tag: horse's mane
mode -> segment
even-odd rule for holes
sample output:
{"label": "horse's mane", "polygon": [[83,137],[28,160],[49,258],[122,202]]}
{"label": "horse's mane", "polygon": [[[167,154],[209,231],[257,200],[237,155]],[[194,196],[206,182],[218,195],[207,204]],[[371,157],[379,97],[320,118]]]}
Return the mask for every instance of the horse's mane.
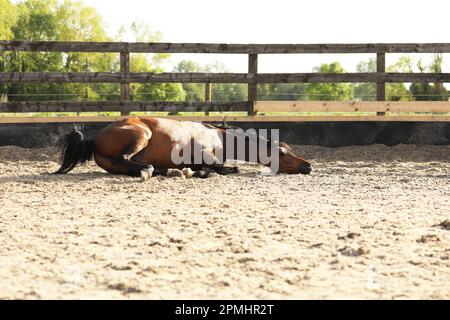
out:
{"label": "horse's mane", "polygon": [[[215,123],[210,123],[206,124],[206,122],[204,125],[210,128],[217,129],[221,129],[225,130],[227,129],[240,130],[238,129],[243,130],[241,127],[230,125],[224,122],[219,122]],[[258,139],[259,139],[266,142],[267,143],[271,143],[271,138],[270,131],[268,131],[268,137],[264,137],[260,135],[258,135]]]}
{"label": "horse's mane", "polygon": [[236,129],[234,130],[243,129],[237,126],[233,126],[228,124],[224,122],[215,122],[217,123],[212,123],[204,124],[205,126],[218,129]]}

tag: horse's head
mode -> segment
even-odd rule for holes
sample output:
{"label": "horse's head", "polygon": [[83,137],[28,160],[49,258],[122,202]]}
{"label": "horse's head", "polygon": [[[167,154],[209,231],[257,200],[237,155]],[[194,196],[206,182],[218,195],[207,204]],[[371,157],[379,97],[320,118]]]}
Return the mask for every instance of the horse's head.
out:
{"label": "horse's head", "polygon": [[278,149],[279,151],[279,168],[277,173],[281,173],[296,174],[300,173],[303,174],[309,174],[312,169],[310,163],[306,161],[302,158],[294,154],[294,151],[292,147],[286,143],[280,142]]}

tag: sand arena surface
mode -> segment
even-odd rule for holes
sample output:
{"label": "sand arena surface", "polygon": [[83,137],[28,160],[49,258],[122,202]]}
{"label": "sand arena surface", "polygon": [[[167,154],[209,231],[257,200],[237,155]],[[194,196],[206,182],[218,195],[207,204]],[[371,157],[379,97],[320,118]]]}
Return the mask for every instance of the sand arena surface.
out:
{"label": "sand arena surface", "polygon": [[58,169],[56,152],[53,148],[29,150],[16,147],[0,147],[0,298],[300,298],[450,298],[450,146],[402,146],[390,147],[376,145],[365,147],[327,148],[307,146],[298,147],[300,154],[312,162],[313,170],[310,176],[296,175],[261,176],[257,165],[243,165],[241,175],[211,177],[205,180],[157,177],[143,183],[134,178],[107,174],[93,163],[76,169],[66,176],[52,176],[45,173]]}

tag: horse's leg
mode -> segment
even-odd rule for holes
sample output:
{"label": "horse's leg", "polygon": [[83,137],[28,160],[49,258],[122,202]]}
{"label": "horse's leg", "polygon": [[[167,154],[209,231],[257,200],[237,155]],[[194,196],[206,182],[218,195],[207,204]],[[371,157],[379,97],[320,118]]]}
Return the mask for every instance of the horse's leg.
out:
{"label": "horse's leg", "polygon": [[110,173],[115,174],[123,174],[134,177],[140,177],[144,181],[149,179],[153,174],[154,168],[150,165],[137,163],[117,157],[115,158],[106,157],[98,153],[94,153],[94,157],[97,164],[105,170]]}
{"label": "horse's leg", "polygon": [[189,178],[193,177],[204,178],[208,177],[209,173],[201,169],[193,171],[190,167],[186,167],[182,169],[181,170],[176,168],[154,168],[153,176],[156,176],[161,175],[159,176],[174,177]]}
{"label": "horse's leg", "polygon": [[149,139],[144,136],[140,136],[136,138],[131,140],[128,144],[124,146],[119,155],[111,159],[111,164],[114,166],[123,167],[127,169],[127,174],[134,177],[141,177],[141,180],[145,181],[152,177],[156,170],[151,165],[141,162],[138,156],[134,157],[145,148],[148,144]]}
{"label": "horse's leg", "polygon": [[182,174],[187,178],[195,177],[198,178],[206,178],[209,176],[209,172],[205,171],[202,166],[194,166],[196,165],[192,166],[186,167],[181,170]]}
{"label": "horse's leg", "polygon": [[181,177],[185,176],[182,170],[174,168],[156,168],[155,167],[153,176],[161,175],[159,176],[176,177]]}
{"label": "horse's leg", "polygon": [[232,167],[226,166],[222,163],[219,160],[211,151],[207,150],[202,150],[203,160],[204,158],[205,164],[202,166],[217,173],[221,175],[225,175],[239,173],[239,171],[238,167],[234,166]]}
{"label": "horse's leg", "polygon": [[[148,139],[145,139],[145,136],[138,139],[134,139],[123,148],[121,153],[118,157],[113,159],[113,164],[117,165],[131,165],[140,166],[144,165],[140,160],[140,152],[146,147],[148,143]],[[141,179],[146,180],[153,175],[158,175],[170,177],[189,177],[183,171],[175,168],[153,168],[152,166],[153,170],[149,177],[147,177],[146,168],[141,169]],[[202,177],[202,173],[194,172],[193,176],[198,177]]]}
{"label": "horse's leg", "polygon": [[130,176],[136,177],[140,177],[143,182],[149,179],[154,175],[166,175],[166,171],[163,169],[155,169],[152,165],[148,164],[141,163],[136,161],[128,160],[124,157],[112,158],[110,163],[114,166],[122,167],[126,169],[126,174]]}
{"label": "horse's leg", "polygon": [[236,166],[231,166],[233,167],[222,165],[207,165],[205,167],[221,175],[224,175],[235,174],[239,173],[239,168]]}

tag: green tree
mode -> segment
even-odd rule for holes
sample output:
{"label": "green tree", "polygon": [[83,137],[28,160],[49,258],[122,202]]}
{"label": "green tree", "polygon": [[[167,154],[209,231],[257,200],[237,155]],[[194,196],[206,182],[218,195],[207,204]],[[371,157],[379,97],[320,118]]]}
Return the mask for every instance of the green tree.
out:
{"label": "green tree", "polygon": [[[342,83],[311,83],[306,86],[306,92],[308,95],[309,100],[352,100],[354,97],[354,87],[352,84]],[[339,62],[334,62],[330,64],[323,64],[318,67],[314,68],[314,72],[327,73],[341,73],[345,72]]]}
{"label": "green tree", "polygon": [[[13,40],[48,40],[71,41],[108,41],[112,40],[107,34],[101,17],[94,8],[86,6],[82,1],[72,0],[23,0],[16,5],[17,20],[11,30]],[[9,52],[4,55],[4,59],[0,60],[0,69],[6,71],[21,71],[25,72],[42,71],[67,72],[117,72],[119,68],[119,58],[117,54],[101,53],[76,53]],[[97,100],[106,100],[119,99],[120,88],[118,84],[44,84],[17,84],[0,87],[1,92],[7,92],[10,98],[14,100],[34,100],[38,97],[42,100],[80,99]],[[138,99],[157,100],[184,100],[184,92],[180,84],[134,84],[130,87],[132,92]],[[131,71],[162,72],[162,64],[170,56],[166,54],[144,55],[138,54],[131,56]],[[162,37],[160,33],[153,32],[147,25],[140,23],[132,23],[131,29],[137,41],[160,41]]]}
{"label": "green tree", "polygon": [[[212,99],[215,101],[243,101],[247,100],[247,84],[225,83],[214,83],[212,86]],[[230,72],[223,63],[217,61],[214,63],[206,65],[199,71],[209,73],[225,73]]]}
{"label": "green tree", "polygon": [[[57,6],[55,18],[56,20],[59,41],[95,41],[99,42],[112,40],[106,33],[104,24],[102,18],[94,8],[86,6],[82,1],[65,0]],[[63,55],[63,65],[62,70],[66,72],[111,72],[118,71],[119,67],[119,60],[117,54],[111,53],[83,53],[71,52]],[[82,99],[93,100],[118,100],[120,95],[120,87],[116,84],[100,84],[68,84],[64,86],[64,92],[71,94],[83,94]]]}
{"label": "green tree", "polygon": [[[92,8],[85,6],[82,1],[73,1],[67,0],[60,2],[53,0],[26,0],[17,5],[18,18],[13,30],[14,39],[19,40],[101,41],[110,40],[104,29],[101,16]],[[118,61],[117,55],[96,53],[67,53],[13,52],[8,54],[7,63],[7,69],[11,71],[21,71],[25,72],[40,71],[70,72],[91,71],[113,71],[117,69]],[[106,84],[16,84],[10,86],[8,92],[12,100],[36,100],[37,97],[42,100],[81,99],[97,100],[102,98],[101,94],[113,95],[116,99],[118,95],[118,85]]]}
{"label": "green tree", "polygon": [[283,101],[287,101],[306,100],[307,96],[306,91],[306,84],[302,83],[290,83],[286,84],[282,83],[276,83],[274,84],[262,84],[258,85],[258,99],[263,100]]}
{"label": "green tree", "polygon": [[[414,99],[411,94],[407,89],[403,83],[387,83],[386,86],[386,100],[391,101],[409,101]],[[413,65],[412,58],[404,56],[399,58],[393,65],[387,67],[386,72],[412,73],[412,63]]]}
{"label": "green tree", "polygon": [[[12,28],[14,40],[58,40],[58,35],[57,22],[55,16],[57,5],[56,0],[27,0],[17,4],[17,19],[16,24]],[[63,58],[62,54],[58,53],[20,52],[10,52],[5,54],[5,67],[6,71],[19,71],[23,72],[42,71],[62,71]],[[51,100],[56,97],[50,95],[42,97],[42,93],[63,93],[62,85],[45,83],[47,84],[13,84],[9,86],[8,91],[10,99],[17,100],[27,100],[27,95],[38,95],[41,100]],[[35,97],[28,96],[32,101]]]}
{"label": "green tree", "polygon": [[[185,97],[185,93],[182,88],[181,84],[167,83],[159,83],[155,84],[149,83],[134,83],[130,85],[131,89],[131,94],[134,100],[161,101],[183,101]],[[144,55],[133,55],[130,62],[130,66],[131,72],[147,72],[160,73],[164,70],[159,66],[152,65]]]}
{"label": "green tree", "polygon": [[[17,16],[17,10],[13,4],[8,0],[0,0],[0,40],[8,40],[12,38],[13,34],[12,28],[16,22]],[[8,59],[7,54],[0,52],[0,72],[5,72]],[[6,101],[6,95],[4,95],[8,90],[10,86],[4,84],[0,84],[0,101]]]}
{"label": "green tree", "polygon": [[[355,100],[365,100],[369,101],[376,100],[376,84],[372,83],[360,83],[355,86]],[[376,72],[376,59],[372,58],[365,61],[362,61],[358,63],[356,68],[357,72],[366,73],[371,73]]]}
{"label": "green tree", "polygon": [[10,0],[0,0],[0,40],[6,40],[11,39],[13,35],[12,28],[16,22],[17,14],[16,9]]}
{"label": "green tree", "polygon": [[[130,85],[131,89],[131,94],[134,100],[161,101],[185,101],[185,93],[181,84],[177,83],[163,83],[159,84],[145,83],[135,83]],[[171,56],[167,54],[132,54],[130,60],[130,68],[131,72],[146,72],[161,73],[164,71],[161,65]],[[162,40],[162,35],[158,32],[153,32],[150,26],[142,22],[132,22],[131,29],[134,37],[134,41],[143,42],[157,42]]]}
{"label": "green tree", "polygon": [[[420,101],[448,101],[449,97],[448,93],[445,87],[442,83],[436,83],[432,84],[426,83],[414,83],[410,85],[410,90],[415,100]],[[432,62],[428,67],[423,65],[423,63],[420,59],[417,65],[420,72],[424,72],[441,73],[443,60],[442,54],[435,54]]]}
{"label": "green tree", "polygon": [[[205,100],[205,85],[196,83],[183,83],[182,86],[186,94],[185,99],[187,101],[197,101],[197,102]],[[186,73],[201,72],[201,66],[197,63],[187,60],[182,60],[174,67],[173,72],[180,73]]]}
{"label": "green tree", "polygon": [[[403,83],[388,83],[386,86],[386,100],[391,101],[408,100],[412,100],[412,97]],[[363,83],[355,85],[355,100],[376,100],[377,92],[377,85],[373,83]],[[387,72],[411,72],[412,60],[408,57],[402,57],[392,65],[387,68]],[[357,72],[370,73],[376,72],[376,58],[372,58],[357,64]]]}
{"label": "green tree", "polygon": [[[212,86],[212,97],[213,101],[243,101],[247,99],[247,88],[245,84],[219,83],[214,83]],[[188,60],[183,60],[172,70],[175,72],[183,72],[181,73],[192,72],[217,73],[226,73],[228,71],[224,64],[217,62],[203,66]],[[183,84],[183,88],[186,93],[186,101],[204,101],[205,97],[205,84],[200,84],[194,83],[192,84]]]}

